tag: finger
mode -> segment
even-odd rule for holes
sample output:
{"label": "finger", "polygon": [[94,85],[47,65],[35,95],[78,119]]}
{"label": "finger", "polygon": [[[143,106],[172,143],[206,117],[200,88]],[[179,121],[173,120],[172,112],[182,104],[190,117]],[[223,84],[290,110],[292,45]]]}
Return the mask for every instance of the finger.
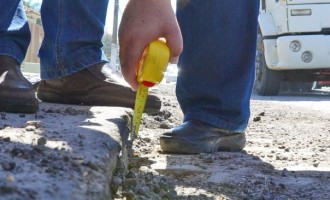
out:
{"label": "finger", "polygon": [[144,45],[137,42],[129,42],[132,44],[128,46],[121,51],[121,55],[122,69],[123,75],[126,81],[129,83],[133,90],[137,90],[138,86],[138,83],[136,79],[137,74],[137,70],[141,57],[142,53],[144,49]]}
{"label": "finger", "polygon": [[166,41],[171,53],[170,56],[169,62],[173,64],[176,64],[183,49],[183,45],[181,33],[179,26],[175,26],[178,28],[174,29],[168,29],[171,31],[168,31],[165,35],[165,37]]}

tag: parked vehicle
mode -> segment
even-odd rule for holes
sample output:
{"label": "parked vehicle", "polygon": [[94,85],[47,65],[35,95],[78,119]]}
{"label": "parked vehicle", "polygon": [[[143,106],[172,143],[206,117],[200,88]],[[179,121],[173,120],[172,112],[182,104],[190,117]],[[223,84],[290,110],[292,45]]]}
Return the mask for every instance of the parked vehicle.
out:
{"label": "parked vehicle", "polygon": [[[330,80],[327,80],[323,81],[315,81],[313,85],[313,89],[322,89],[322,87],[330,87]],[[326,73],[329,75],[330,75],[330,72]]]}
{"label": "parked vehicle", "polygon": [[259,24],[256,63],[256,72],[255,89],[258,94],[263,95],[277,95],[280,90],[282,81],[298,81],[302,82],[323,81],[330,80],[330,0],[260,0],[260,14],[258,20]]}
{"label": "parked vehicle", "polygon": [[178,71],[177,65],[173,64],[169,64],[167,68],[167,71],[165,73],[165,77],[166,83],[175,82],[177,81]]}

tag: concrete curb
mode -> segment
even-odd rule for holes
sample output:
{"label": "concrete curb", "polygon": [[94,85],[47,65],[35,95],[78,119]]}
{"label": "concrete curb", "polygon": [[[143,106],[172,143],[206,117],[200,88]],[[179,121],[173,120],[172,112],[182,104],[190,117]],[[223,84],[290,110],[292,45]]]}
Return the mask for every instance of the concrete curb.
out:
{"label": "concrete curb", "polygon": [[13,199],[42,199],[52,200],[63,199],[83,199],[111,199],[111,191],[110,186],[112,174],[116,167],[121,144],[120,139],[120,133],[125,127],[125,122],[121,117],[129,110],[121,108],[77,106],[56,104],[40,103],[40,111],[36,114],[15,114],[1,113],[0,128],[0,199],[6,200]]}

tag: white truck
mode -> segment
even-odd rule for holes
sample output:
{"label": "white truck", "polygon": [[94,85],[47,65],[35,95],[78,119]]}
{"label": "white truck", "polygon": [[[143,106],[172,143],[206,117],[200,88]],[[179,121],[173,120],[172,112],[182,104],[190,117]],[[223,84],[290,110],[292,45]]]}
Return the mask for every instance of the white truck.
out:
{"label": "white truck", "polygon": [[279,93],[282,81],[304,81],[308,82],[324,80],[330,80],[330,0],[260,0],[260,14],[258,20],[259,24],[257,49],[256,58],[256,71],[255,90],[260,95],[276,95]]}

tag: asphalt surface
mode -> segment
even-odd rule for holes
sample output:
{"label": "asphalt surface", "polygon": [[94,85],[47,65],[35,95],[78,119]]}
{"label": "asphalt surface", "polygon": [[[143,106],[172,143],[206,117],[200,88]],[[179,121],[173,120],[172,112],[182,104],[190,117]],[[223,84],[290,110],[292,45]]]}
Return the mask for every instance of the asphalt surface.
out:
{"label": "asphalt surface", "polygon": [[[0,200],[21,200],[38,199],[42,200],[73,199],[85,200],[94,199],[112,199],[111,186],[114,172],[118,177],[118,170],[123,170],[127,164],[125,153],[122,149],[129,130],[126,127],[129,109],[113,107],[78,106],[46,103],[40,102],[40,111],[35,114],[18,114],[0,113]],[[290,101],[295,100],[295,104],[304,106],[308,105],[311,109],[320,106],[320,102],[328,103],[328,100],[322,101],[323,93],[318,96],[305,95],[303,100],[301,96],[268,97],[252,96],[253,100],[273,100],[278,98],[279,103],[285,103],[285,99]],[[28,74],[28,78],[34,85],[39,79],[38,75]]]}

